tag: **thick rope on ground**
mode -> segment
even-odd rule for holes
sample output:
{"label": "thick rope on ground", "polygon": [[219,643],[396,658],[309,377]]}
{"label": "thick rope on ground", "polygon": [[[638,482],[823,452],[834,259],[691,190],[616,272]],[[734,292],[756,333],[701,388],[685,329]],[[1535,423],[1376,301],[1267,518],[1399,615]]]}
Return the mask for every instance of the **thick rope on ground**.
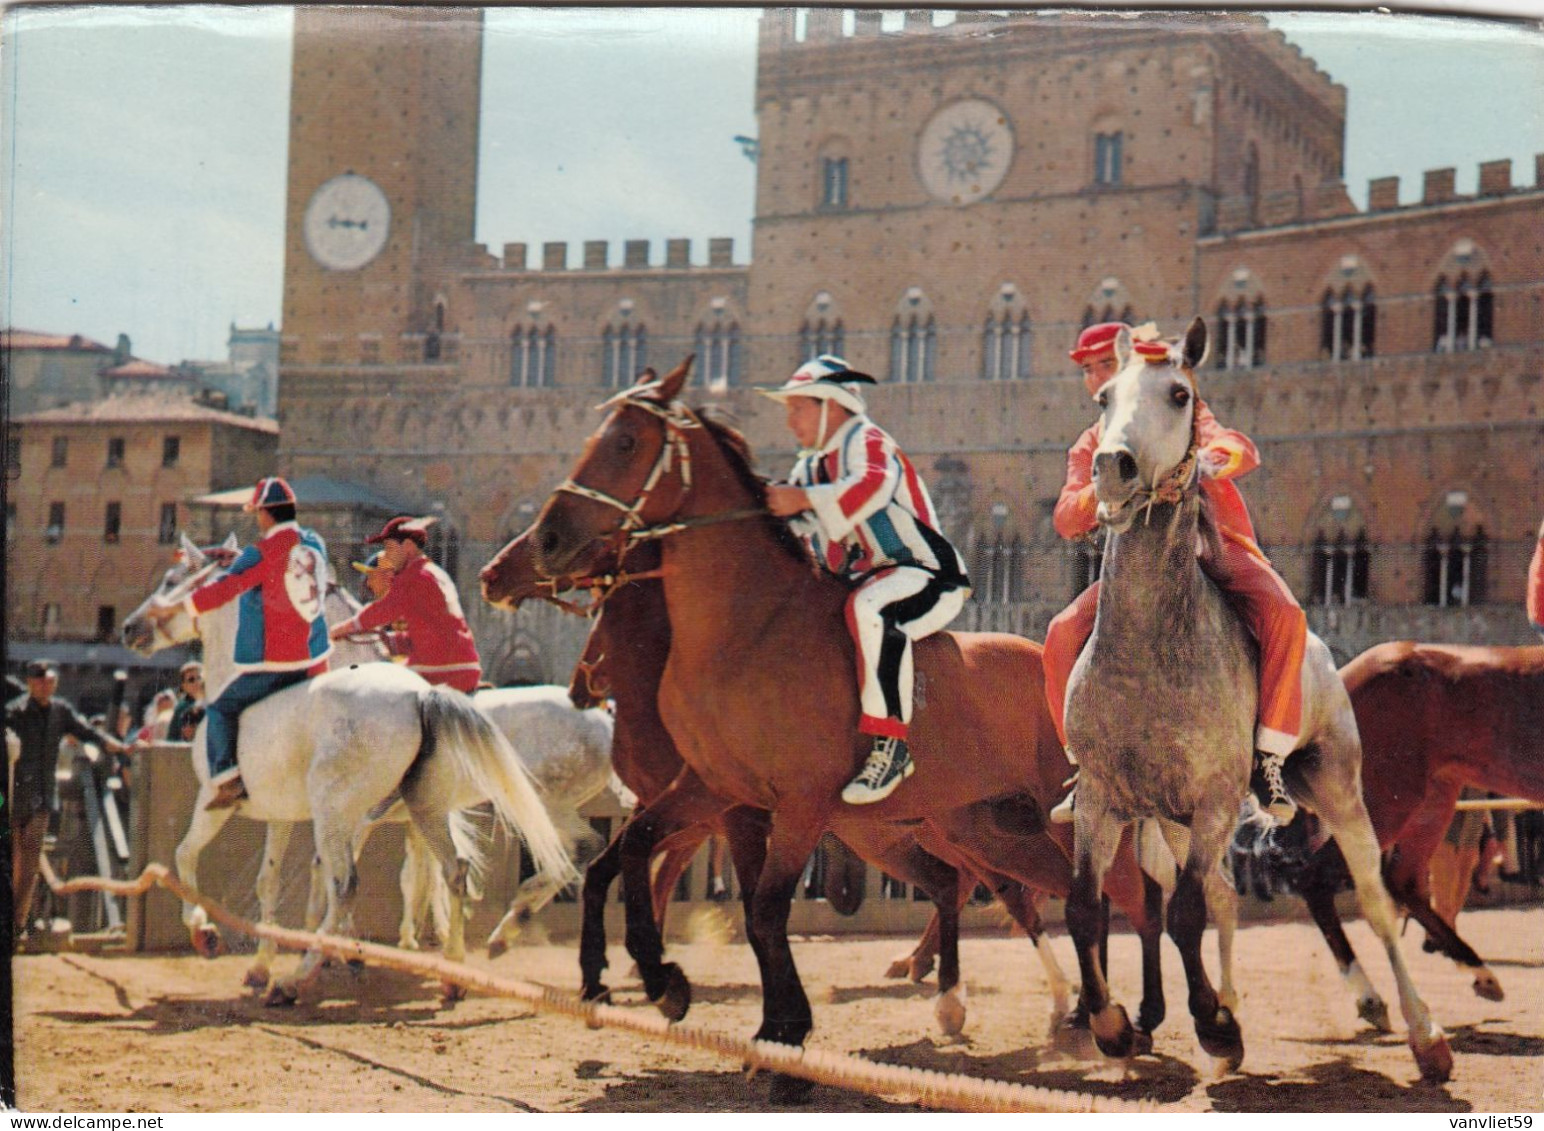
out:
{"label": "thick rope on ground", "polygon": [[240,933],[269,939],[288,949],[316,949],[329,956],[424,976],[495,996],[519,1000],[540,1012],[557,1013],[582,1020],[592,1028],[616,1028],[720,1055],[755,1069],[775,1071],[815,1082],[878,1095],[907,1098],[927,1107],[953,1111],[1051,1113],[1110,1112],[1131,1113],[1160,1111],[1159,1105],[871,1062],[843,1053],[734,1038],[667,1021],[662,1015],[582,1001],[573,993],[501,976],[434,956],[410,953],[378,944],[257,923],[242,918],[184,884],[163,865],[151,863],[136,880],[118,881],[91,876],[61,882],[43,857],[43,878],[58,895],[95,890],[126,897],[142,895],[158,884],[188,902],[198,904],[218,923]]}

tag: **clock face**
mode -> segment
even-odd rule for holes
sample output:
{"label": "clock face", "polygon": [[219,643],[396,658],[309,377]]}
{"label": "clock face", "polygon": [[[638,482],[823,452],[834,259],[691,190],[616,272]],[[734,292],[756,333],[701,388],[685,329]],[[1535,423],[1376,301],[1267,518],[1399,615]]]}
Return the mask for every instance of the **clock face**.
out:
{"label": "clock face", "polygon": [[333,177],[318,188],[307,207],[303,222],[303,233],[307,249],[319,264],[331,270],[346,271],[359,269],[375,258],[385,246],[389,234],[390,206],[384,193],[374,182],[362,176],[349,173]]}
{"label": "clock face", "polygon": [[1013,157],[1013,137],[1007,116],[995,105],[981,99],[966,99],[949,104],[936,112],[922,132],[918,147],[919,174],[925,188],[935,198],[957,204],[969,204],[984,198],[997,188],[1005,177]]}

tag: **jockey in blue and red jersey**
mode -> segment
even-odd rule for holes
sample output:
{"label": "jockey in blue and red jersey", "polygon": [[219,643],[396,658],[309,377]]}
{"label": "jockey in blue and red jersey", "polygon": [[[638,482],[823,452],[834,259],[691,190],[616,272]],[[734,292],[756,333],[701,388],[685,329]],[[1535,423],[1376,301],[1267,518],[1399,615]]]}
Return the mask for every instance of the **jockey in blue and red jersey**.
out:
{"label": "jockey in blue and red jersey", "polygon": [[[322,606],[328,578],[326,546],[320,536],[296,523],[296,498],[284,479],[272,476],[259,482],[244,510],[254,513],[261,537],[238,554],[222,576],[188,593],[182,605],[192,617],[238,600],[238,622],[233,656],[238,674],[208,702],[206,740],[212,785],[218,790],[205,809],[227,808],[246,797],[237,760],[238,721],[242,710],[276,692],[325,671],[330,644]],[[168,620],[178,606],[152,607],[146,611],[153,620]]]}
{"label": "jockey in blue and red jersey", "polygon": [[885,799],[914,768],[906,743],[913,699],[912,642],[941,630],[958,614],[971,591],[961,556],[943,534],[925,484],[893,438],[868,417],[859,386],[875,383],[873,377],[853,371],[841,357],[824,355],[801,366],[781,388],[763,393],[787,406],[787,424],[803,449],[787,484],[768,487],[767,504],[774,515],[791,518],[821,566],[853,587],[845,608],[848,627],[857,646],[861,733],[873,736],[873,746],[863,768],[842,792],[844,802],[864,805]]}

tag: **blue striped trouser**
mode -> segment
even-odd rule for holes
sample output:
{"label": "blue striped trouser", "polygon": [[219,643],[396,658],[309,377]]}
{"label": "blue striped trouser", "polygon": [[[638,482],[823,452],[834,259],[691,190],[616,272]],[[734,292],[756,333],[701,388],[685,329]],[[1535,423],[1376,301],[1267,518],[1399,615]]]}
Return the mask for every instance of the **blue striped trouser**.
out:
{"label": "blue striped trouser", "polygon": [[237,767],[238,719],[244,709],[276,692],[308,679],[308,671],[302,669],[293,671],[244,673],[233,679],[207,708],[206,742],[211,777],[215,778]]}

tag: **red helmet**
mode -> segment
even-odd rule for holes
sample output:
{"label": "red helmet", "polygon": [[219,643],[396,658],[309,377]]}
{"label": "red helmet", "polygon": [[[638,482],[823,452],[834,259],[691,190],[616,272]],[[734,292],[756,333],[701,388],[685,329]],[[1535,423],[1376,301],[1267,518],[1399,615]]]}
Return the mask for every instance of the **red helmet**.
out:
{"label": "red helmet", "polygon": [[1131,330],[1130,326],[1123,322],[1107,322],[1093,325],[1083,330],[1077,340],[1075,348],[1068,353],[1074,363],[1080,364],[1108,353],[1113,353],[1115,340],[1121,330]]}

